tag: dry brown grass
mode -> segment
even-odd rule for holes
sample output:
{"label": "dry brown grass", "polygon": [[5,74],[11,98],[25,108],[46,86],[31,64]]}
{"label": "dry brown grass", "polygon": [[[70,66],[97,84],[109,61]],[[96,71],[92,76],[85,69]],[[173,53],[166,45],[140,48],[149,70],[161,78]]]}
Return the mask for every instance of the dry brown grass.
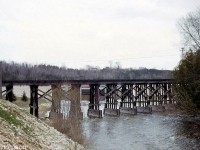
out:
{"label": "dry brown grass", "polygon": [[62,133],[66,135],[71,139],[75,141],[80,144],[84,144],[84,138],[82,132],[82,128],[80,120],[73,118],[69,118],[63,119],[61,114],[59,117],[53,118],[52,123],[53,127]]}
{"label": "dry brown grass", "polygon": [[[76,88],[72,89],[71,90],[68,94],[68,96],[71,100],[71,104],[70,108],[69,117],[63,119],[63,115],[60,113],[57,113],[52,119],[52,123],[53,127],[62,133],[67,135],[70,138],[80,144],[84,144],[84,139],[82,129],[81,121],[80,112],[81,108],[80,107],[80,94],[78,90],[78,88],[74,87]],[[57,112],[59,112],[60,108],[60,100],[66,97],[60,96],[63,95],[63,91],[61,92],[57,90],[54,94],[54,103],[52,107],[58,107],[56,108],[52,108],[52,110],[57,110]]]}

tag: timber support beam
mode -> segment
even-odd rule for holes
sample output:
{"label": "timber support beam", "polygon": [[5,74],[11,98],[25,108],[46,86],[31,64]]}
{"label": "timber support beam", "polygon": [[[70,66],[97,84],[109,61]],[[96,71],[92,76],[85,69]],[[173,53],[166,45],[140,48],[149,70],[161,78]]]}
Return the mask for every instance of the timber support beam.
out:
{"label": "timber support beam", "polygon": [[39,113],[38,112],[39,109],[38,104],[38,85],[31,85],[30,88],[30,114],[35,115],[33,116],[39,117]]}
{"label": "timber support beam", "polygon": [[10,85],[6,86],[6,91],[5,96],[6,94],[6,100],[10,101],[11,102],[15,101],[14,100],[13,87],[13,85]]}
{"label": "timber support beam", "polygon": [[99,104],[100,106],[99,101],[100,92],[99,88],[101,86],[98,84],[91,84],[90,87],[90,101],[89,106],[88,113],[87,113],[89,117],[95,117],[102,118],[102,110],[99,109]]}

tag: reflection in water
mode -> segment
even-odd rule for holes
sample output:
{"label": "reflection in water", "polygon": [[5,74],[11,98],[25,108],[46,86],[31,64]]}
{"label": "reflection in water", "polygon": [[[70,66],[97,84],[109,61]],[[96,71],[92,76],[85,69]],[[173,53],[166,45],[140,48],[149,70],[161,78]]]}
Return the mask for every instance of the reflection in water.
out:
{"label": "reflection in water", "polygon": [[87,106],[81,105],[84,116],[83,123],[83,128],[85,137],[88,144],[88,149],[95,150],[120,150],[124,149],[129,150],[183,150],[181,149],[189,150],[193,149],[197,150],[200,146],[199,142],[192,138],[182,134],[178,134],[179,128],[182,118],[176,115],[172,114],[159,113],[147,114],[139,114],[134,116],[128,115],[122,115],[119,117],[115,117],[105,116],[101,119],[95,118],[87,118]]}

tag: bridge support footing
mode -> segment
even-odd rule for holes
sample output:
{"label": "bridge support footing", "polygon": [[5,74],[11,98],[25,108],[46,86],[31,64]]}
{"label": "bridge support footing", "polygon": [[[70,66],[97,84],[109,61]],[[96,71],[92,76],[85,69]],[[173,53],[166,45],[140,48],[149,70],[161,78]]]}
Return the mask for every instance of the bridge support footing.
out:
{"label": "bridge support footing", "polygon": [[140,113],[151,114],[152,112],[152,107],[137,107],[137,112]]}
{"label": "bridge support footing", "polygon": [[102,110],[100,110],[88,109],[87,115],[90,117],[93,117],[102,118]]}
{"label": "bridge support footing", "polygon": [[129,114],[136,115],[137,113],[137,107],[133,108],[127,108],[121,107],[120,109],[120,113]]}
{"label": "bridge support footing", "polygon": [[104,115],[118,116],[120,116],[120,110],[119,109],[115,109],[105,108],[104,111]]}

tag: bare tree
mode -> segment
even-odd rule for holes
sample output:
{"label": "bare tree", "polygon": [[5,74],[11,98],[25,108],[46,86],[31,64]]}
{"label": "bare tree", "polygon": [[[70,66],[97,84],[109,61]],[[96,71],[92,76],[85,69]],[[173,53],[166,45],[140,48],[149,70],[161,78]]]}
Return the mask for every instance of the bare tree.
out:
{"label": "bare tree", "polygon": [[184,40],[186,46],[188,46],[193,49],[195,50],[200,49],[200,8],[198,11],[191,13],[190,13],[185,17],[181,19],[178,23],[179,27],[180,27],[180,31],[183,36]]}

